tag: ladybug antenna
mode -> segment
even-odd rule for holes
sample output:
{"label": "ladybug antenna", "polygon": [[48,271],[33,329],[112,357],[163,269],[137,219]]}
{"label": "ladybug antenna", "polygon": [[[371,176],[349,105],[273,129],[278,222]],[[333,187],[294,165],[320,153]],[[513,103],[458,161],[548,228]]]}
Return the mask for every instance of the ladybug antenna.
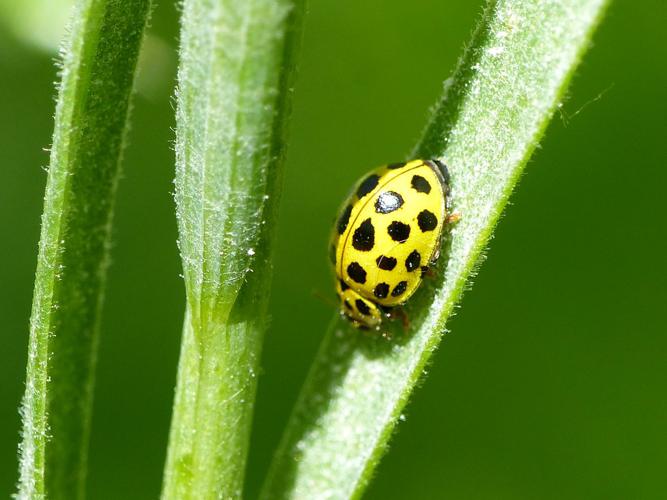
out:
{"label": "ladybug antenna", "polygon": [[338,309],[339,307],[337,303],[328,295],[325,295],[318,290],[314,289],[311,292],[312,296],[313,296],[323,303],[330,307],[334,309]]}

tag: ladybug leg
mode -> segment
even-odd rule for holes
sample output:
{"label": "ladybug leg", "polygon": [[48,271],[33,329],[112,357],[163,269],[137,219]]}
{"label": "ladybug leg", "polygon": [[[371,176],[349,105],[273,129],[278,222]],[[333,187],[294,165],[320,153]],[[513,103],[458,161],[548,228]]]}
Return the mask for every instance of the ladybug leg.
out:
{"label": "ladybug leg", "polygon": [[434,278],[436,275],[436,273],[433,268],[432,268],[428,266],[422,266],[421,269],[421,277]]}
{"label": "ladybug leg", "polygon": [[[443,233],[447,230],[452,226],[460,221],[462,216],[461,216],[460,212],[456,212],[448,214],[445,219],[443,225]],[[439,258],[441,249],[440,249],[439,245],[435,250],[430,260],[430,264],[435,264]],[[422,277],[426,276],[431,277],[433,276],[433,272],[426,266],[422,266],[421,270],[422,272]]]}
{"label": "ladybug leg", "polygon": [[446,226],[455,224],[460,221],[461,217],[461,215],[459,212],[455,212],[448,215],[445,220],[444,223]]}
{"label": "ladybug leg", "polygon": [[410,324],[408,316],[404,309],[401,307],[391,309],[388,313],[388,316],[393,320],[397,319],[401,321],[403,329],[406,332],[409,328]]}

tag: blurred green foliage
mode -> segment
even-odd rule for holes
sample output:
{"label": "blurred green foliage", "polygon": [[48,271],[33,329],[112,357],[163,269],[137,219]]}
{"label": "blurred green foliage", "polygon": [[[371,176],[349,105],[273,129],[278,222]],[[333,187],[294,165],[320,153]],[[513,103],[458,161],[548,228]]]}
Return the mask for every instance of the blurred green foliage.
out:
{"label": "blurred green foliage", "polygon": [[[418,391],[366,498],[516,499],[520,498],[661,499],[667,489],[667,432],[665,304],[667,300],[666,225],[664,221],[667,49],[662,23],[667,10],[660,0],[613,3],[573,83],[568,97],[529,166],[487,252],[488,256],[434,360],[422,388]],[[406,2],[312,0],[307,18],[278,237],[271,325],[266,338],[247,481],[248,498],[254,496],[333,308],[313,295],[332,293],[325,244],[336,208],[353,180],[374,165],[403,158],[413,145],[480,12],[481,2],[421,0]],[[173,199],[172,102],[178,10],[173,3],[161,3],[152,17],[153,57],[144,57],[144,80],[134,106],[133,122],[117,204],[113,257],[103,321],[90,457],[89,496],[94,499],[155,498],[160,491],[184,302],[177,249]],[[4,326],[0,370],[0,495],[14,490],[19,419],[17,410],[23,387],[29,316],[45,174],[52,124],[55,71],[52,54],[44,53],[0,31],[0,227],[3,234],[0,265],[0,311]]]}

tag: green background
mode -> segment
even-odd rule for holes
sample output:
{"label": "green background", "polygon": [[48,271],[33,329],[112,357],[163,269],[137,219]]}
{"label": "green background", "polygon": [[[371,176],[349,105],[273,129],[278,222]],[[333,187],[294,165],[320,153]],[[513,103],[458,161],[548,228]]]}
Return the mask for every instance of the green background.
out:
{"label": "green background", "polygon": [[[370,498],[529,499],[659,499],[667,493],[667,344],[666,131],[667,49],[663,26],[666,10],[661,0],[614,2],[540,148],[530,162],[489,247],[486,257],[419,389],[366,496]],[[428,0],[402,1],[311,0],[295,97],[294,116],[277,245],[270,328],[266,338],[247,480],[248,498],[254,497],[333,307],[315,295],[333,296],[325,243],[336,207],[353,181],[372,166],[404,158],[418,138],[428,113],[480,14],[481,2]],[[172,95],[177,43],[177,6],[163,0],[155,9],[117,204],[113,254],[104,313],[90,457],[89,496],[94,499],[153,499],[159,495],[183,311],[183,288],[177,251],[173,200]],[[30,44],[6,19],[0,30],[0,312],[3,326],[0,351],[0,496],[7,497],[16,481],[16,451],[34,268],[53,113],[55,71],[53,55]],[[1,0],[4,8],[16,0]]]}

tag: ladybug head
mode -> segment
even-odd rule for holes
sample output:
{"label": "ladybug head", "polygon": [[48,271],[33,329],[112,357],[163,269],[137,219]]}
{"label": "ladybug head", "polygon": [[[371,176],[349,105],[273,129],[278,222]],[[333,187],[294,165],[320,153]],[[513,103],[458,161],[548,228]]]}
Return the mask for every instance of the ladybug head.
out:
{"label": "ladybug head", "polygon": [[363,297],[351,288],[341,280],[338,280],[337,287],[338,295],[341,301],[341,314],[351,321],[355,327],[363,329],[378,329],[382,319],[382,311],[374,302]]}

